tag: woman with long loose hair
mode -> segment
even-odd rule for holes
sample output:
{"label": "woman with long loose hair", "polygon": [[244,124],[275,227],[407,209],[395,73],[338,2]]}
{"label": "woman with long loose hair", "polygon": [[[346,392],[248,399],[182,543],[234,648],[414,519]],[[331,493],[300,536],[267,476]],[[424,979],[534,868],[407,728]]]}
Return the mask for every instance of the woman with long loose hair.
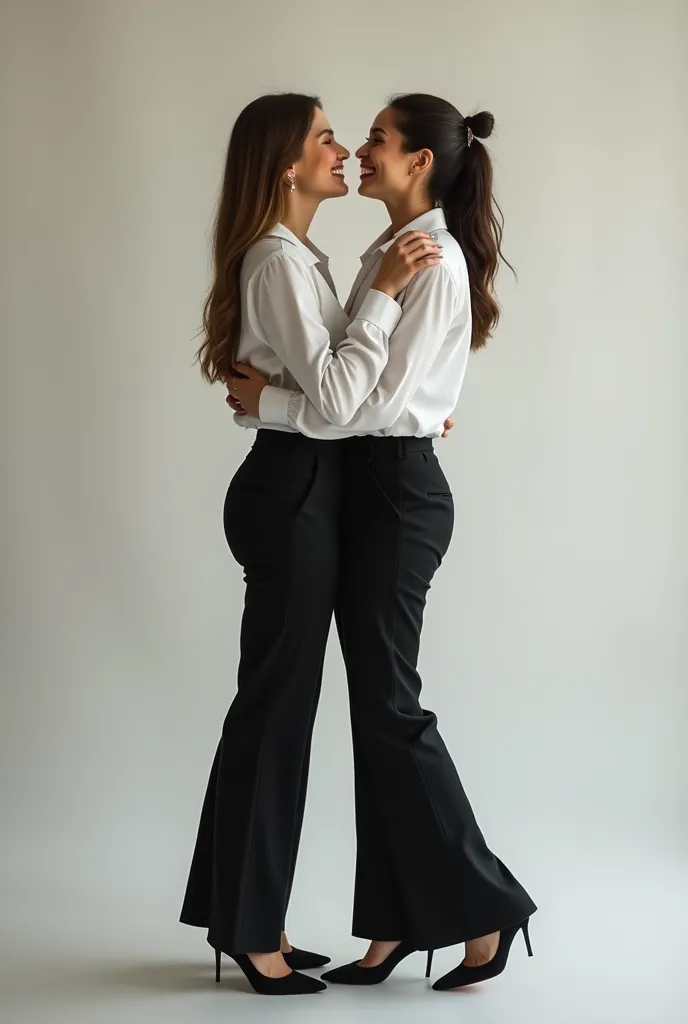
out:
{"label": "woman with long loose hair", "polygon": [[344,439],[337,625],[347,670],[354,750],[357,846],[353,933],[372,942],[364,959],[325,973],[327,981],[367,986],[384,980],[402,958],[417,950],[428,950],[428,977],[433,949],[464,942],[467,953],[460,965],[433,985],[436,989],[459,987],[496,976],[504,969],[513,939],[522,929],[529,952],[528,922],[536,906],[519,882],[486,845],[454,765],[438,731],[435,715],[421,706],[417,662],[426,594],[450,543],[454,518],[453,495],[432,447],[458,399],[470,351],[485,346],[500,316],[493,285],[501,258],[502,215],[494,199],[492,162],[482,140],[490,136],[494,121],[489,112],[463,117],[451,103],[430,95],[398,96],[376,117],[366,143],[356,153],[361,162],[360,194],[386,203],[391,227],[368,248],[346,309],[352,319],[359,315],[389,249],[409,231],[428,232],[442,244],[442,260],[415,276],[397,300],[388,288],[387,310],[394,333],[388,362],[374,389],[346,424],[321,412],[304,392],[277,387],[250,367],[240,366],[249,379],[231,378],[231,403],[238,414],[259,412],[311,439]]}
{"label": "woman with long loose hair", "polygon": [[[289,947],[284,930],[303,816],[312,733],[338,577],[341,441],[311,439],[287,428],[265,426],[230,484],[224,507],[224,526],[229,549],[245,571],[246,593],[241,629],[238,691],[227,714],[208,785],[181,917],[182,922],[208,928],[208,942],[215,948],[218,981],[221,952],[232,955],[256,990],[268,994],[313,993],[326,987],[297,969],[325,965],[329,958]],[[325,257],[308,239],[309,226],[321,201],[346,195],[342,167],[350,153],[339,145],[316,97],[289,94],[261,97],[241,112],[231,134],[215,228],[214,276],[204,313],[204,338],[197,357],[206,381],[224,380],[236,358],[246,359],[284,387],[300,387],[321,415],[333,421],[348,421],[374,388],[386,364],[393,322],[386,292],[398,293],[418,271],[439,261],[437,244],[421,232],[411,233],[391,251],[357,317],[350,322],[338,303]]]}

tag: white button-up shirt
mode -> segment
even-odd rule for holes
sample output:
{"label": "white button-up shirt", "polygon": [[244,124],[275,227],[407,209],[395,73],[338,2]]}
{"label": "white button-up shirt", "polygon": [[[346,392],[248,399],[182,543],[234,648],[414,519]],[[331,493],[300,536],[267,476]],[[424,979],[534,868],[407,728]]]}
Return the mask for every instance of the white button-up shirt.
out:
{"label": "white button-up shirt", "polygon": [[[251,357],[246,359],[271,378],[272,385],[261,391],[259,424],[245,416],[235,418],[242,426],[265,426],[296,431],[311,437],[333,439],[363,434],[382,436],[439,436],[458,399],[470,351],[471,319],[468,273],[461,247],[447,230],[443,210],[435,209],[424,214],[393,235],[390,228],[361,257],[362,266],[342,316],[338,323],[332,310],[330,343],[337,357],[345,345],[345,367],[329,364],[331,389],[344,388],[344,400],[328,402],[340,412],[333,418],[322,399],[312,400],[305,382],[299,378],[295,362],[304,327],[283,323],[281,335],[290,334],[281,350],[298,385],[290,385],[277,367],[268,372]],[[371,288],[384,253],[399,236],[410,230],[429,231],[443,246],[443,264],[424,270],[415,277],[396,301]],[[390,333],[388,358],[371,388],[347,420],[354,394],[368,390],[375,360]],[[263,295],[266,303],[272,303],[271,317],[278,320],[286,312],[279,305],[283,297],[277,292]],[[326,258],[314,249],[305,251],[318,263],[321,279],[325,282]],[[354,357],[364,338],[362,360],[358,369]],[[348,327],[348,335],[337,344],[336,332]],[[290,306],[288,320],[304,311]],[[326,346],[320,341],[321,358]],[[359,386],[353,380],[360,373]],[[269,331],[265,342],[271,344]]]}
{"label": "white button-up shirt", "polygon": [[[276,387],[272,389],[287,398],[296,388],[316,417],[329,424],[347,424],[376,386],[388,359],[388,340],[398,321],[400,312],[395,301],[372,289],[359,305],[353,318],[347,316],[337,299],[326,256],[314,247],[305,245],[286,227],[278,225],[246,253],[241,270],[242,325],[238,348],[238,360],[250,364],[267,376]],[[245,426],[261,426],[261,422],[242,417],[236,419]],[[292,429],[284,418],[283,428]]]}

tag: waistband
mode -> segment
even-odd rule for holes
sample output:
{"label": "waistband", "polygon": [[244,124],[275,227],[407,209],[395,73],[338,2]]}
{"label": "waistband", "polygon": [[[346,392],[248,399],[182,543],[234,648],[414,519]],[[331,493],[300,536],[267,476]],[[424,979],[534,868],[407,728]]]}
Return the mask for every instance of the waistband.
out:
{"label": "waistband", "polygon": [[351,452],[359,452],[363,455],[396,458],[405,458],[409,452],[420,451],[432,451],[434,446],[432,438],[359,435],[342,439],[328,440],[311,438],[299,433],[259,427],[253,447],[292,450],[312,448],[323,454],[339,454],[345,449]]}
{"label": "waistband", "polygon": [[268,448],[286,450],[294,450],[312,448],[323,454],[332,454],[339,453],[344,442],[340,440],[328,440],[311,438],[296,432],[279,430],[268,428],[259,428],[256,432],[256,438],[252,447],[257,448]]}
{"label": "waistband", "polygon": [[364,452],[369,456],[375,456],[393,458],[406,458],[408,453],[418,451],[432,451],[434,447],[433,439],[428,437],[362,436],[358,436],[347,440],[351,450]]}

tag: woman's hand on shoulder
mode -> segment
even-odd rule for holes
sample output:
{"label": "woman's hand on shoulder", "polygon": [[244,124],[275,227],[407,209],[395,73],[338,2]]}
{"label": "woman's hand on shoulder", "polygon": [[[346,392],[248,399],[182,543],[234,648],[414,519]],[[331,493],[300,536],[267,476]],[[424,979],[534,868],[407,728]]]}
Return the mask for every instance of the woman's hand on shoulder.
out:
{"label": "woman's hand on shoulder", "polygon": [[409,231],[397,239],[384,255],[372,287],[394,298],[408,285],[415,275],[425,268],[442,263],[441,247],[435,238],[425,232]]}

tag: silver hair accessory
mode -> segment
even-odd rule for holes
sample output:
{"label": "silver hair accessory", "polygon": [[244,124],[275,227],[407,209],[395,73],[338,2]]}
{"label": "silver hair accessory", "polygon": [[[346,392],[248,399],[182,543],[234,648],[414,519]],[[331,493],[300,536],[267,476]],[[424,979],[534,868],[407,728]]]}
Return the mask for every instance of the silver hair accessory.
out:
{"label": "silver hair accessory", "polygon": [[470,126],[467,124],[467,146],[470,147],[474,139],[474,134]]}
{"label": "silver hair accessory", "polygon": [[295,176],[294,172],[290,172],[288,175],[289,184],[289,188],[291,192],[295,191],[296,187],[295,182]]}

